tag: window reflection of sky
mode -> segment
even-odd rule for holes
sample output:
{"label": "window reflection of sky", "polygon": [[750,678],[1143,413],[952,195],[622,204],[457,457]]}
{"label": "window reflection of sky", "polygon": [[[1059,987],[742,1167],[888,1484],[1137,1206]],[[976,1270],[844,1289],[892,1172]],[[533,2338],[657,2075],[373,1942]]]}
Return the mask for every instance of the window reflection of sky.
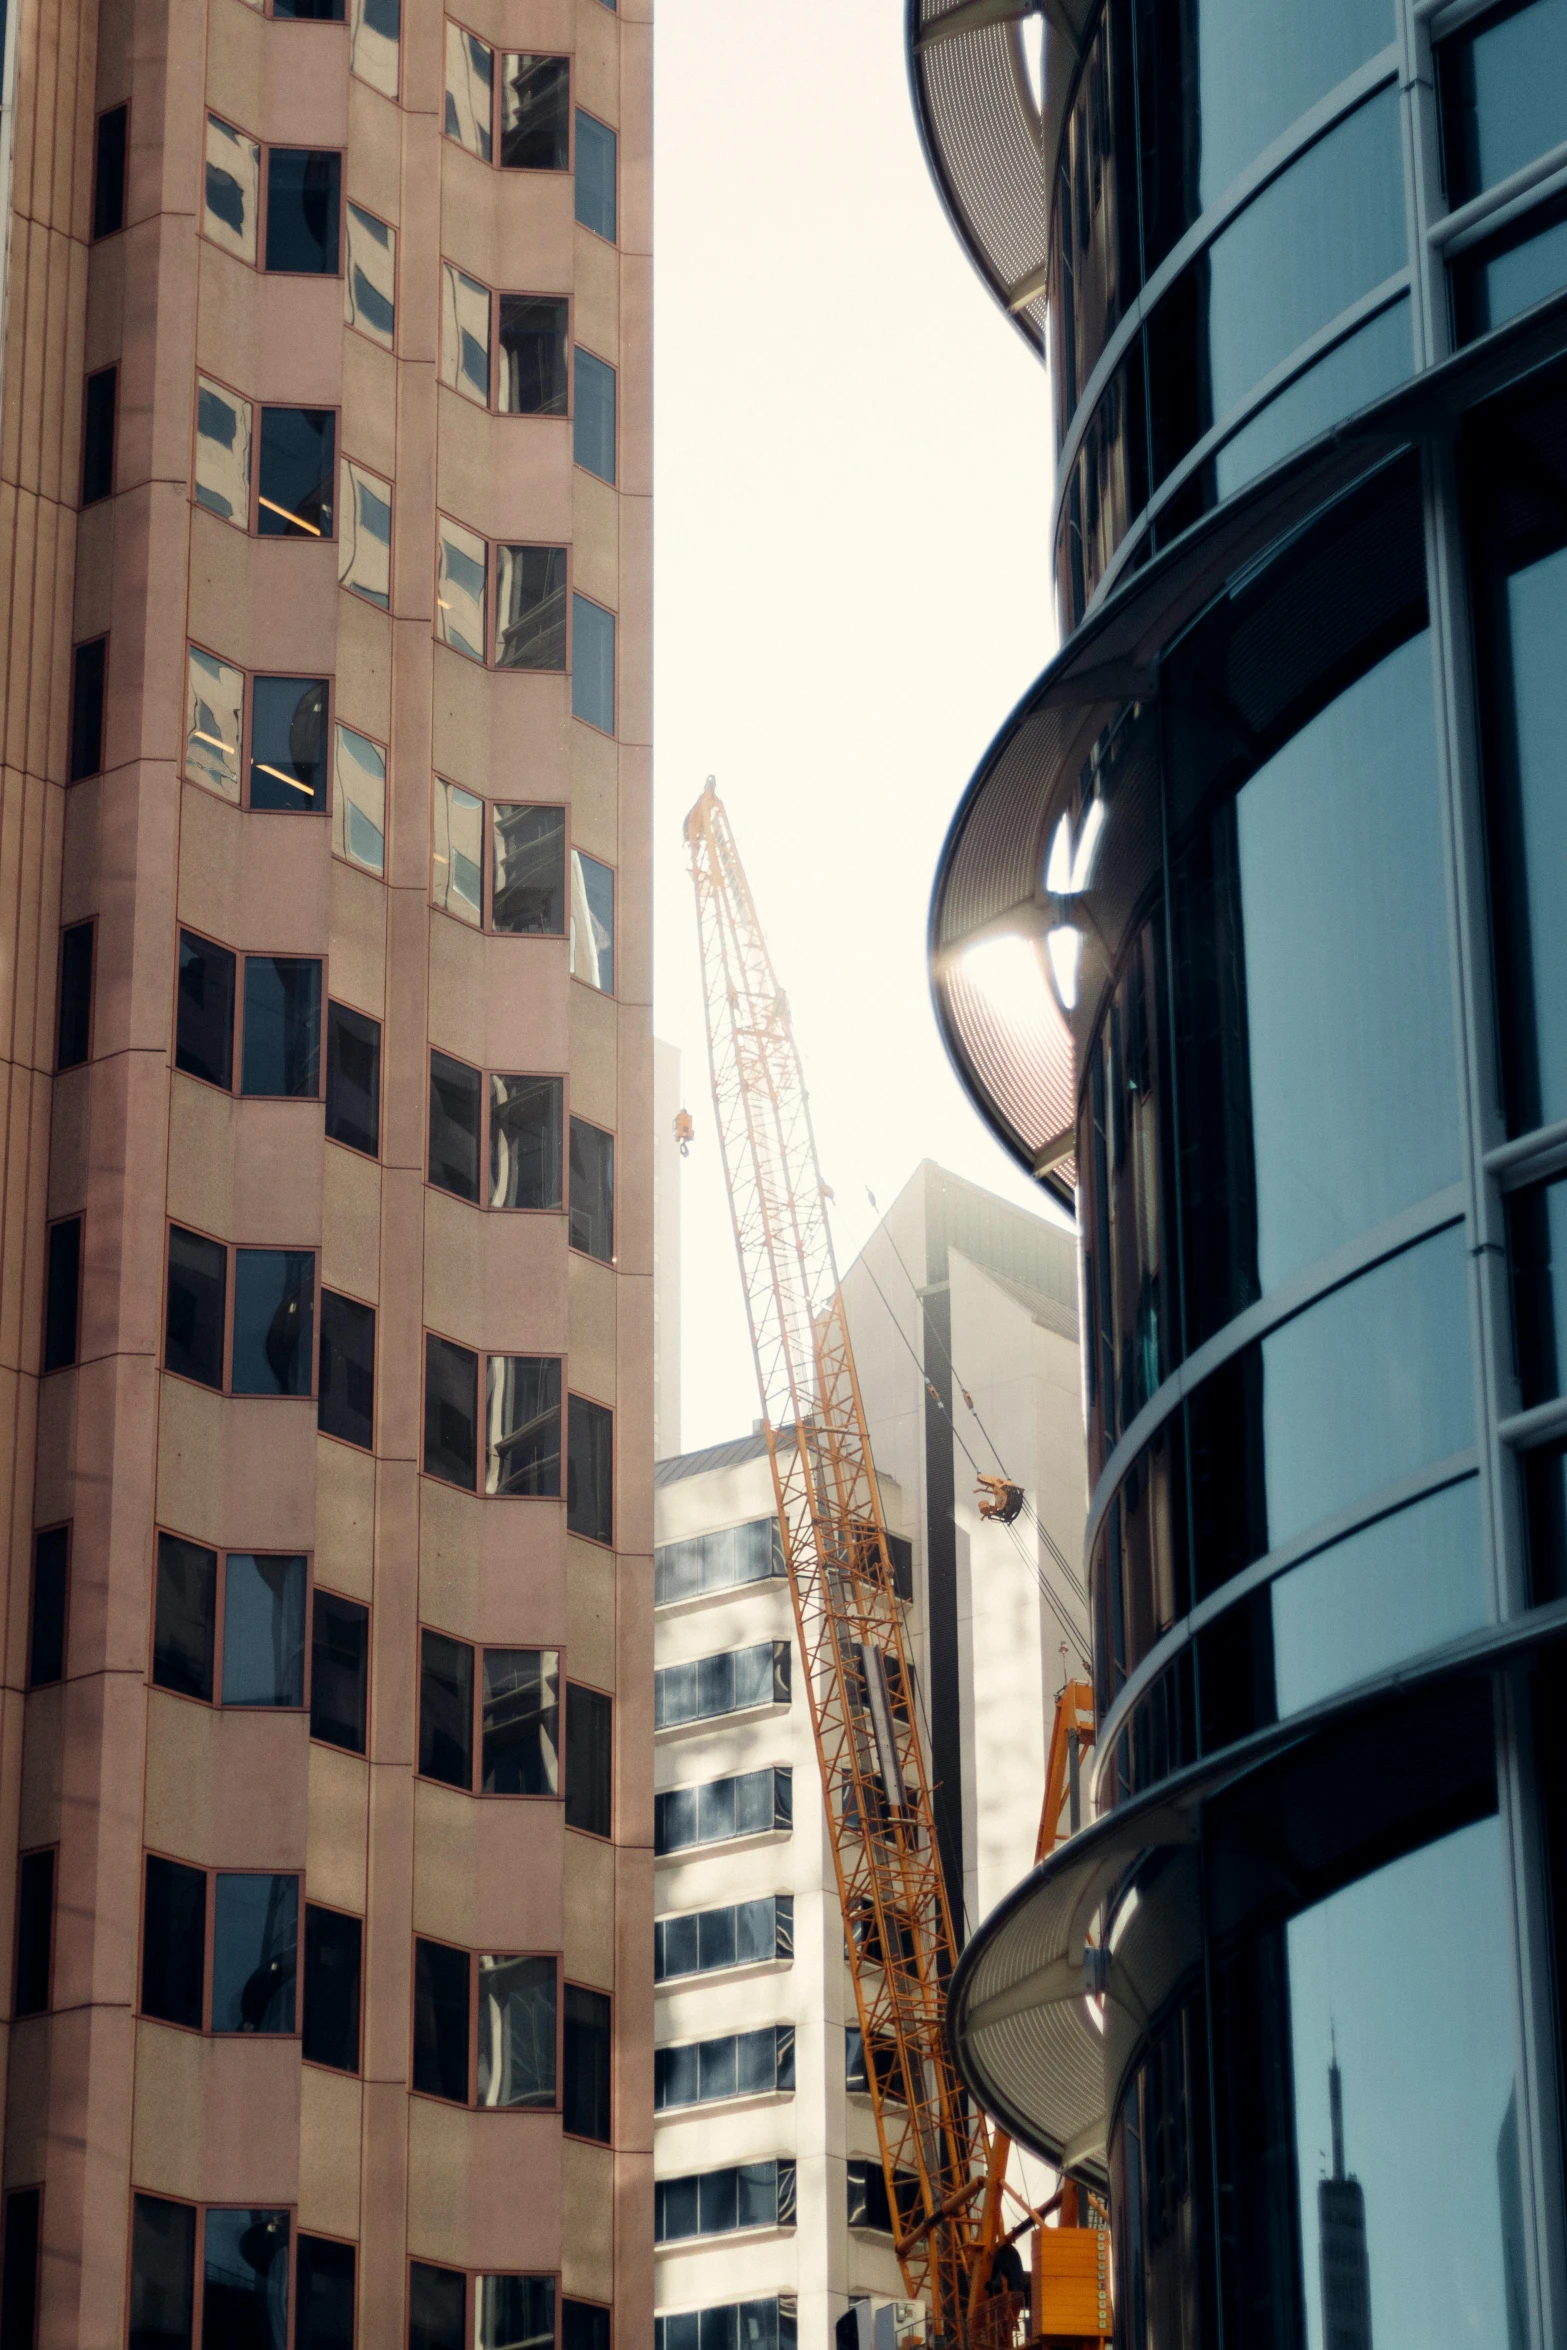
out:
{"label": "window reflection of sky", "polygon": [[1324,2350],[1317,2185],[1331,2167],[1328,2071],[1335,2037],[1343,2084],[1346,2170],[1364,2186],[1375,2350],[1474,2350],[1508,2342],[1505,2242],[1517,2244],[1516,2213],[1503,2208],[1513,2170],[1502,2155],[1503,2130],[1511,2128],[1514,2065],[1503,1919],[1509,1912],[1499,1821],[1494,1815],[1408,1855],[1297,1916],[1287,1927],[1297,2151],[1308,2350]]}

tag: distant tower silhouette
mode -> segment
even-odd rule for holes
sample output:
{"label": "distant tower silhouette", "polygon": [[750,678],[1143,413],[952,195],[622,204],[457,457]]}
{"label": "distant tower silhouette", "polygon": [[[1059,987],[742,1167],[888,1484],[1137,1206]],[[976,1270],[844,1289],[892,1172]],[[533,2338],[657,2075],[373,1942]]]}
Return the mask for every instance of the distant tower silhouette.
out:
{"label": "distant tower silhouette", "polygon": [[1345,2170],[1342,2086],[1334,2036],[1329,2075],[1332,2152],[1332,2175],[1319,2181],[1319,2236],[1324,2350],[1372,2350],[1372,2326],[1364,2191],[1359,2181]]}

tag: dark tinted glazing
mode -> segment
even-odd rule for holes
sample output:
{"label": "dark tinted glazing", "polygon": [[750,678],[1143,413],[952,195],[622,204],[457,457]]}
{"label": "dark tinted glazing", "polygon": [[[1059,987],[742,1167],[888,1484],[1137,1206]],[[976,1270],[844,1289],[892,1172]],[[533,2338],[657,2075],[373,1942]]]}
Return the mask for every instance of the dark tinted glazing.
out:
{"label": "dark tinted glazing", "polygon": [[206,2212],[203,2245],[203,2343],[224,2342],[236,2350],[287,2350],[291,2220],[286,2211],[217,2208]]}
{"label": "dark tinted glazing", "polygon": [[249,801],[252,808],[294,812],[325,812],[327,787],[327,724],[328,690],[326,681],[265,675],[253,679],[251,691],[251,753],[249,775]]}
{"label": "dark tinted glazing", "polygon": [[190,2350],[194,2318],[194,2266],[196,2214],[195,2207],[140,2194],[134,2195],[130,2271],[129,2350]]}
{"label": "dark tinted glazing", "polygon": [[231,1382],[234,1393],[308,1397],[313,1387],[315,1258],[311,1251],[253,1250],[240,1248],[235,1253],[233,1361]]}
{"label": "dark tinted glazing", "polygon": [[494,809],[494,863],[492,927],[501,932],[563,934],[565,930],[565,809],[530,805],[497,805]]}
{"label": "dark tinted glazing", "polygon": [[410,2264],[409,2301],[409,2350],[469,2350],[465,2330],[466,2280],[463,2272],[443,2269],[416,2261]]}
{"label": "dark tinted glazing", "polygon": [[334,532],[335,458],[335,411],[262,407],[257,456],[257,529],[260,535],[310,539],[332,538]]}
{"label": "dark tinted glazing", "polygon": [[375,1308],[337,1293],[322,1291],[318,1423],[322,1432],[369,1450],[374,1442]]}
{"label": "dark tinted glazing", "polygon": [[85,507],[112,494],[113,486],[117,392],[117,369],[110,367],[89,375],[86,386],[82,460],[81,506]]}
{"label": "dark tinted glazing", "polygon": [[488,1364],[486,1469],[485,1490],[490,1493],[557,1497],[560,1491],[560,1362],[556,1357],[495,1357]]}
{"label": "dark tinted glazing", "polygon": [[69,1529],[63,1526],[40,1531],[34,1536],[31,1608],[29,1634],[28,1688],[40,1688],[60,1681],[64,1673],[68,1571]]}
{"label": "dark tinted glazing", "polygon": [[82,1263],[82,1220],[78,1216],[52,1225],[48,1234],[42,1367],[46,1373],[76,1363],[78,1352],[78,1330]]}
{"label": "dark tinted glazing", "polygon": [[265,266],[269,271],[335,275],[339,265],[341,155],[335,152],[272,148],[266,154],[266,221]]}
{"label": "dark tinted glazing", "polygon": [[472,1490],[477,1482],[478,1359],[475,1354],[437,1336],[426,1335],[424,1472]]}
{"label": "dark tinted glazing", "polygon": [[118,231],[124,225],[128,121],[128,108],[123,104],[99,116],[97,123],[93,182],[92,235],[95,240]]}
{"label": "dark tinted glazing", "polygon": [[224,1564],[223,1641],[223,1701],[224,1705],[300,1707],[304,1701],[307,1561],[301,1556],[229,1553]]}
{"label": "dark tinted glazing", "polygon": [[152,1680],[159,1686],[209,1702],[213,1699],[217,1592],[217,1553],[167,1534],[159,1534]]}
{"label": "dark tinted glazing", "polygon": [[478,1071],[440,1052],[432,1052],[430,1063],[430,1143],[429,1176],[431,1183],[473,1203],[479,1200],[480,1140],[482,1081]]}
{"label": "dark tinted glazing", "polygon": [[1438,46],[1437,61],[1443,124],[1444,167],[1450,204],[1456,207],[1567,140],[1567,0],[1516,0],[1496,9],[1476,27],[1466,26]]}
{"label": "dark tinted glazing", "polygon": [[319,1090],[321,988],[321,965],[319,960],[247,955],[245,962],[245,992],[241,1090],[246,1094],[315,1099]]}
{"label": "dark tinted glazing", "polygon": [[61,1071],[86,1063],[90,1050],[94,937],[94,924],[90,921],[70,926],[62,932],[57,1030],[56,1068]]}
{"label": "dark tinted glazing", "polygon": [[571,1682],[566,1691],[565,1817],[567,1826],[602,1837],[611,1836],[613,1808],[613,1700],[608,1694]]}
{"label": "dark tinted glazing", "polygon": [[617,378],[615,368],[579,347],[573,353],[573,461],[611,484],[616,480],[616,447]]}
{"label": "dark tinted glazing", "polygon": [[569,164],[570,110],[570,58],[527,54],[506,55],[501,76],[501,116],[500,161],[502,168],[565,171]]}
{"label": "dark tinted glazing", "polygon": [[607,2144],[611,2137],[611,2001],[607,1994],[567,1983],[564,1989],[564,2075],[562,2089],[563,2125],[566,2133]]}
{"label": "dark tinted glazing", "polygon": [[1558,198],[1535,207],[1484,244],[1457,257],[1449,268],[1455,341],[1461,345],[1502,326],[1567,287],[1567,198]]}
{"label": "dark tinted glazing", "polygon": [[606,1406],[572,1394],[568,1404],[567,1462],[567,1529],[604,1544],[611,1543],[613,1530],[613,1414]]}
{"label": "dark tinted glazing", "polygon": [[416,2090],[465,2104],[469,2098],[470,1964],[468,1953],[419,1938],[415,1945],[413,2083]]}
{"label": "dark tinted glazing", "polygon": [[559,1785],[559,1695],[558,1654],[554,1651],[485,1648],[481,1712],[481,1792],[498,1794],[555,1795]]}
{"label": "dark tinted glazing", "polygon": [[294,2031],[298,1922],[298,1880],[297,1876],[218,1872],[214,1886],[212,2028],[214,2032],[287,2033]]}
{"label": "dark tinted glazing", "polygon": [[232,1085],[234,1016],[236,989],[236,957],[231,951],[184,931],[180,933],[175,1067],[227,1090]]}
{"label": "dark tinted glazing", "polygon": [[564,298],[502,294],[499,299],[500,408],[507,413],[564,416],[567,408],[567,339],[569,304]]}
{"label": "dark tinted glazing", "polygon": [[73,659],[69,780],[75,781],[100,772],[103,764],[104,706],[106,680],[107,638],[100,638],[76,647]]}
{"label": "dark tinted glazing", "polygon": [[1103,12],[1081,72],[1062,133],[1055,192],[1056,287],[1051,305],[1059,439],[1105,346],[1140,283],[1130,0],[1111,0]]}
{"label": "dark tinted glazing", "polygon": [[346,1006],[329,1002],[327,1031],[326,1136],[375,1158],[379,1153],[379,1111],[380,1023]]}
{"label": "dark tinted glazing", "polygon": [[302,2045],[304,2058],[351,2074],[359,2070],[362,1920],[339,1911],[306,1904]]}
{"label": "dark tinted glazing", "polygon": [[222,1245],[177,1227],[170,1227],[165,1340],[165,1368],[219,1389],[222,1385],[226,1292],[226,1252]]}
{"label": "dark tinted glazing", "polygon": [[504,1208],[557,1209],[562,1205],[563,1084],[560,1078],[495,1075],[490,1078],[490,1206]]}
{"label": "dark tinted glazing", "polygon": [[204,2020],[206,1873],[156,1855],[147,1856],[143,1916],[141,2005],[142,2013],[199,2030]]}
{"label": "dark tinted glazing", "polygon": [[617,144],[615,131],[579,109],[576,113],[575,217],[579,223],[613,243],[617,232]]}
{"label": "dark tinted glazing", "polygon": [[294,2350],[354,2350],[356,2298],[355,2289],[355,2249],[352,2244],[300,2234],[295,2245],[296,2280]]}
{"label": "dark tinted glazing", "polygon": [[312,1601],[311,1737],[362,1754],[366,1747],[368,1699],[368,1610],[362,1603],[317,1588]]}
{"label": "dark tinted glazing", "polygon": [[15,1978],[13,1988],[13,2013],[19,2017],[43,2013],[49,2008],[53,1929],[55,1856],[53,1848],[22,1855],[18,1878]]}
{"label": "dark tinted glazing", "polygon": [[0,2350],[35,2350],[37,2317],[39,2239],[42,2191],[35,2187],[9,2193],[5,2199],[3,2269],[0,2275]]}
{"label": "dark tinted glazing", "polygon": [[419,1709],[419,1773],[466,1790],[472,1787],[474,1650],[470,1645],[426,1629],[421,1634],[421,1667]]}
{"label": "dark tinted glazing", "polygon": [[570,1123],[570,1191],[569,1222],[570,1246],[605,1263],[614,1262],[614,1136],[573,1116]]}

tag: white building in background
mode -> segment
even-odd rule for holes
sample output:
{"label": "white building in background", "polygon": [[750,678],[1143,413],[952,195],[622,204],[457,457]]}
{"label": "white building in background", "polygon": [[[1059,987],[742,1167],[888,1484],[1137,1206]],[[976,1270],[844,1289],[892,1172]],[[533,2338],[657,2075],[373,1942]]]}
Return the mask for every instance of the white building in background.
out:
{"label": "white building in background", "polygon": [[[865,2092],[816,1757],[774,1532],[771,1470],[758,1434],[660,1462],[655,1477],[656,1871],[656,2350],[827,2350],[852,2299],[900,2296],[869,2096]],[[953,1906],[972,1923],[1033,1863],[1050,1715],[1065,1672],[1081,1673],[1087,1609],[1076,1583],[1085,1503],[1072,1235],[927,1163],[914,1175],[844,1279],[845,1298],[887,1519],[910,1595],[907,1628]],[[1011,1530],[980,1520],[968,1447],[979,1467],[1023,1485],[1028,1507]],[[1072,1566],[1062,1573],[1038,1522]]]}

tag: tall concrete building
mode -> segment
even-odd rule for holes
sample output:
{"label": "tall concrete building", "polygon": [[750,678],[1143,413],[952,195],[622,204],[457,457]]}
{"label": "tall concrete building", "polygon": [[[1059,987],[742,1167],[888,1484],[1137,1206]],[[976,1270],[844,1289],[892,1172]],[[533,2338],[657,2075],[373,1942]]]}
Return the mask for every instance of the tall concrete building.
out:
{"label": "tall concrete building", "polygon": [[[758,1433],[660,1462],[655,1473],[657,2350],[831,2350],[851,2300],[896,2301],[902,2290],[851,1983],[818,1762],[780,1546],[765,1438]],[[1087,1610],[1049,1550],[1080,1551],[1083,1499],[1073,1243],[1068,1231],[927,1164],[918,1170],[844,1278],[845,1301],[906,1615],[906,1633],[955,1918],[1009,1889],[1032,1863],[1045,1773],[1041,1724],[1060,1682],[1062,1642],[1081,1673]],[[995,1471],[980,1425],[989,1429],[1031,1508],[1011,1529],[979,1520],[968,1448]]]}
{"label": "tall concrete building", "polygon": [[6,1169],[0,1248],[8,1567],[0,1798],[7,2029],[0,2340],[83,2350],[365,2350],[644,2345],[651,2324],[651,1880],[652,1056],[649,1023],[650,9],[637,0],[269,0],[12,0],[0,130],[8,259],[0,428]]}
{"label": "tall concrete building", "polygon": [[1024,1166],[1078,1209],[1084,1313],[1099,1815],[980,1923],[955,1972],[948,2019],[967,2086],[1030,2145],[1096,2179],[1111,2203],[1120,2350],[1550,2349],[1567,2339],[1567,1745],[1567,970],[1562,945],[1567,649],[1567,8],[1561,0],[1048,0],[1041,83],[1027,74],[1017,6],[909,0],[910,69],[930,156],[955,225],[1012,323],[1053,360],[1059,651],[1004,722],[959,804],[938,869],[930,935],[940,1017],[970,1097]]}

